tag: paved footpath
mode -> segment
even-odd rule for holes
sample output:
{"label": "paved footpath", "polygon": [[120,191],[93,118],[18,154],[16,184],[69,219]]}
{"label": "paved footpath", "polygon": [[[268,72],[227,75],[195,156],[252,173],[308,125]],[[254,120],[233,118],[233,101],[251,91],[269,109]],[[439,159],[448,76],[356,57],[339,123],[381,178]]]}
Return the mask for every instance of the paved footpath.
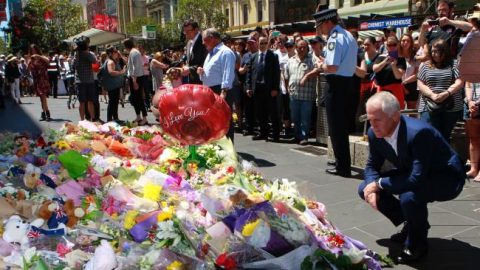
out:
{"label": "paved footpath", "polygon": [[[346,234],[361,241],[374,250],[383,254],[397,254],[401,247],[388,241],[389,236],[398,230],[385,218],[379,213],[371,209],[369,205],[360,200],[357,194],[357,187],[361,180],[361,170],[348,179],[325,174],[326,162],[326,150],[313,146],[305,147],[291,144],[275,143],[254,141],[237,133],[235,139],[235,146],[240,156],[257,164],[264,175],[272,179],[285,178],[296,182],[303,195],[322,202],[327,206],[328,218]],[[429,221],[431,225],[429,236],[430,253],[421,263],[405,266],[395,266],[394,269],[430,269],[434,270],[445,269],[480,269],[480,183],[467,183],[464,190],[456,200],[447,202],[429,204]],[[47,122],[38,122],[41,112],[39,98],[22,98],[24,104],[14,105],[8,100],[6,110],[0,110],[0,131],[10,130],[38,134],[48,128],[58,129],[65,121],[79,122],[78,109],[68,110],[66,96],[48,100],[53,121]],[[134,111],[130,105],[126,103],[125,108],[119,108],[119,117],[123,120],[134,120]],[[106,120],[106,104],[101,103],[101,118]],[[155,123],[151,114],[148,122]]]}

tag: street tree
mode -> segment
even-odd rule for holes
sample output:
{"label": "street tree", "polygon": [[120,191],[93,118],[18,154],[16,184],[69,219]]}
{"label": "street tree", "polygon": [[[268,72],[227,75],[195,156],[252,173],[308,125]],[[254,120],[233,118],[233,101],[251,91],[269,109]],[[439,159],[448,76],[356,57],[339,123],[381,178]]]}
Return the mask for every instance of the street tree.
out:
{"label": "street tree", "polygon": [[202,29],[213,27],[217,28],[220,32],[224,32],[228,26],[228,19],[222,11],[222,0],[179,0],[177,9],[176,16],[177,21],[181,24],[184,20],[188,19],[192,19],[198,22]]}
{"label": "street tree", "polygon": [[57,49],[60,45],[62,41],[87,29],[87,23],[82,20],[82,8],[78,3],[73,3],[69,0],[28,0],[23,10],[24,16],[19,18],[15,16],[11,18],[8,28],[3,30],[11,35],[10,43],[10,47],[13,52],[21,51],[26,52],[28,48],[29,44],[35,43],[45,50]]}

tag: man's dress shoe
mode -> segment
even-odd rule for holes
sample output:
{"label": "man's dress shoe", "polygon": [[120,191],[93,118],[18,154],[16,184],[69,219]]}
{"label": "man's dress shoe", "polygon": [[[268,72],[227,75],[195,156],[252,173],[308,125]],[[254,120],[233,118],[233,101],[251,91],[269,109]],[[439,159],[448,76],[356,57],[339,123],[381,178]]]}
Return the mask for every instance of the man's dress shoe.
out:
{"label": "man's dress shoe", "polygon": [[349,171],[342,171],[336,169],[336,168],[332,168],[330,169],[326,169],[326,173],[334,175],[337,175],[343,177],[351,177],[351,172]]}
{"label": "man's dress shoe", "polygon": [[421,248],[413,249],[405,248],[402,252],[398,257],[397,260],[397,264],[406,264],[418,261],[424,257],[428,252],[428,248],[427,247],[423,247]]}

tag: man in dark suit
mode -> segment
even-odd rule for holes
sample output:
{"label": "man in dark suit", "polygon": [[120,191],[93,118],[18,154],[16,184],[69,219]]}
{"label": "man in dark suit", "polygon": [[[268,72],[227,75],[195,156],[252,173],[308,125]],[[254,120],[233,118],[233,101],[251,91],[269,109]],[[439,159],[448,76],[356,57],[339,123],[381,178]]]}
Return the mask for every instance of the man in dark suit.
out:
{"label": "man in dark suit", "polygon": [[186,48],[187,58],[186,65],[183,69],[182,76],[188,76],[188,83],[193,84],[202,84],[202,83],[197,72],[198,67],[203,67],[204,62],[206,58],[208,52],[204,45],[203,45],[201,32],[198,23],[190,19],[184,22],[183,27],[183,31],[188,41]]}
{"label": "man in dark suit", "polygon": [[278,142],[279,140],[280,125],[277,101],[279,92],[280,82],[280,69],[278,57],[273,52],[268,49],[268,42],[266,37],[259,37],[259,51],[252,56],[248,65],[248,71],[246,79],[246,92],[248,97],[253,97],[254,103],[254,113],[260,125],[260,134],[251,138],[254,140],[268,140],[268,132],[269,134],[268,121],[269,117],[272,124],[272,141]]}
{"label": "man in dark suit", "polygon": [[443,137],[435,128],[420,120],[408,117],[401,116],[399,103],[395,97],[388,92],[380,92],[369,99],[366,106],[367,114],[371,127],[368,133],[370,154],[365,170],[365,179],[359,187],[358,192],[360,197],[385,216],[396,226],[405,223],[402,231],[391,236],[391,241],[404,243],[404,249],[397,259],[397,263],[407,263],[415,261],[424,256],[428,252],[427,237],[429,228],[427,203],[435,201],[442,201],[451,200],[458,196],[463,188],[466,176],[460,159]]}

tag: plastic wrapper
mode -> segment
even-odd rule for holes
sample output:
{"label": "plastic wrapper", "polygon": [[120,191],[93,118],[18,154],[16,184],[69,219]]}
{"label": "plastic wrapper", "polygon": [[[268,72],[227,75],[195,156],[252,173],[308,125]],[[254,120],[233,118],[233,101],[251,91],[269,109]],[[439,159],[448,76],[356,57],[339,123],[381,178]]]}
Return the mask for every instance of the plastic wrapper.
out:
{"label": "plastic wrapper", "polygon": [[242,264],[242,267],[246,269],[253,269],[276,270],[281,270],[300,269],[304,258],[308,256],[313,252],[314,248],[307,245],[302,245],[294,250],[280,257],[259,261],[247,263]]}
{"label": "plastic wrapper", "polygon": [[85,175],[86,172],[88,167],[88,160],[79,153],[78,152],[73,150],[69,150],[69,151],[64,152],[58,156],[58,160],[62,163],[63,167],[67,170],[70,176],[71,177],[75,179]]}

